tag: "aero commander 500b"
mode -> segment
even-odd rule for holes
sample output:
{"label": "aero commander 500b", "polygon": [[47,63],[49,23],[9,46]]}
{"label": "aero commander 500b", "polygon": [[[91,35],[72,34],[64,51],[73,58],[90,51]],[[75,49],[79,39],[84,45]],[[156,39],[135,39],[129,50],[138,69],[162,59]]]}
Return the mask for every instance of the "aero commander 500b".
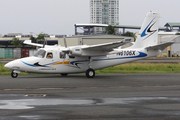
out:
{"label": "aero commander 500b", "polygon": [[45,47],[41,44],[33,43],[29,40],[25,40],[24,43],[25,44],[43,47],[39,49],[35,55],[30,57],[18,59],[10,62],[4,66],[12,71],[11,77],[16,78],[20,72],[39,73],[59,73],[63,76],[67,76],[68,74],[75,73],[81,73],[85,72],[88,78],[93,78],[95,75],[95,70],[101,69],[113,66],[146,58],[158,55],[163,50],[174,42],[169,42],[158,45],[158,36],[159,14],[155,12],[148,12],[143,23],[136,41],[132,46],[128,48],[122,49],[119,47],[127,43],[126,39],[122,41],[102,44],[92,45],[84,45],[67,47],[66,42],[64,47],[55,45],[56,46],[51,46],[45,45]]}

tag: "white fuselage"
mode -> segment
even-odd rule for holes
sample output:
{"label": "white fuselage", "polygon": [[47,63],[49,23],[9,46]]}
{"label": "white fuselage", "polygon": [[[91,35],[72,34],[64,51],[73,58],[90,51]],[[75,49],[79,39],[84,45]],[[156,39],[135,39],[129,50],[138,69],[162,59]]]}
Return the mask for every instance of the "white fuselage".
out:
{"label": "white fuselage", "polygon": [[[38,73],[79,73],[84,72],[88,69],[91,68],[95,70],[101,69],[121,64],[142,59],[153,56],[157,55],[161,52],[159,51],[148,51],[145,49],[117,49],[105,56],[88,57],[88,56],[81,57],[75,56],[77,57],[71,57],[66,54],[63,58],[60,54],[63,52],[58,48],[48,48],[50,49],[46,49],[44,56],[45,57],[39,56],[33,56],[25,58],[18,59],[10,62],[5,65],[6,68],[17,71],[21,72]],[[48,53],[52,53],[54,57],[50,58],[47,58]]]}

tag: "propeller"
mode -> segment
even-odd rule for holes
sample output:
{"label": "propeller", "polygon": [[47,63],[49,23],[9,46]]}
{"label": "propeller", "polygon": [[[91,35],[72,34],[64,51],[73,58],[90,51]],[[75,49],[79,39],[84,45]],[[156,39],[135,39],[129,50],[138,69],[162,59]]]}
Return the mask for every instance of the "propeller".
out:
{"label": "propeller", "polygon": [[46,43],[47,45],[47,41],[44,33],[44,41],[43,48],[45,48]]}
{"label": "propeller", "polygon": [[64,36],[64,43],[66,49],[67,47],[66,36],[65,38]]}

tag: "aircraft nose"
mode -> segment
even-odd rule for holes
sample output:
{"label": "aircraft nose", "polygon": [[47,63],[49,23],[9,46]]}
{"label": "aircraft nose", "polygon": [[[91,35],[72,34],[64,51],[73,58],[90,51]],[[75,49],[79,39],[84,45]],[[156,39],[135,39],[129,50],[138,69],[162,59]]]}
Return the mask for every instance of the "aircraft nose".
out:
{"label": "aircraft nose", "polygon": [[4,67],[8,69],[11,69],[12,67],[12,63],[10,62],[4,65]]}
{"label": "aircraft nose", "polygon": [[19,66],[18,68],[18,63],[20,62],[17,61],[12,61],[4,65],[5,68],[12,70],[19,70],[20,68]]}

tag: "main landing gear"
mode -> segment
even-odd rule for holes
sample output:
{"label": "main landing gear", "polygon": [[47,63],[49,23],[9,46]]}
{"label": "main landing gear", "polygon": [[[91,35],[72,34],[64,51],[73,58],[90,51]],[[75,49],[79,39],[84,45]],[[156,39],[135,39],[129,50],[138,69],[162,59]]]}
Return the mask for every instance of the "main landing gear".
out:
{"label": "main landing gear", "polygon": [[86,77],[89,78],[93,78],[95,76],[95,72],[92,68],[92,60],[90,56],[89,59],[89,65],[88,63],[89,68],[86,72]]}
{"label": "main landing gear", "polygon": [[15,73],[14,70],[11,72],[11,77],[13,78],[17,78],[18,74],[19,73]]}
{"label": "main landing gear", "polygon": [[86,77],[89,78],[93,78],[95,75],[95,71],[94,70],[90,68],[90,70],[89,68],[86,72]]}

